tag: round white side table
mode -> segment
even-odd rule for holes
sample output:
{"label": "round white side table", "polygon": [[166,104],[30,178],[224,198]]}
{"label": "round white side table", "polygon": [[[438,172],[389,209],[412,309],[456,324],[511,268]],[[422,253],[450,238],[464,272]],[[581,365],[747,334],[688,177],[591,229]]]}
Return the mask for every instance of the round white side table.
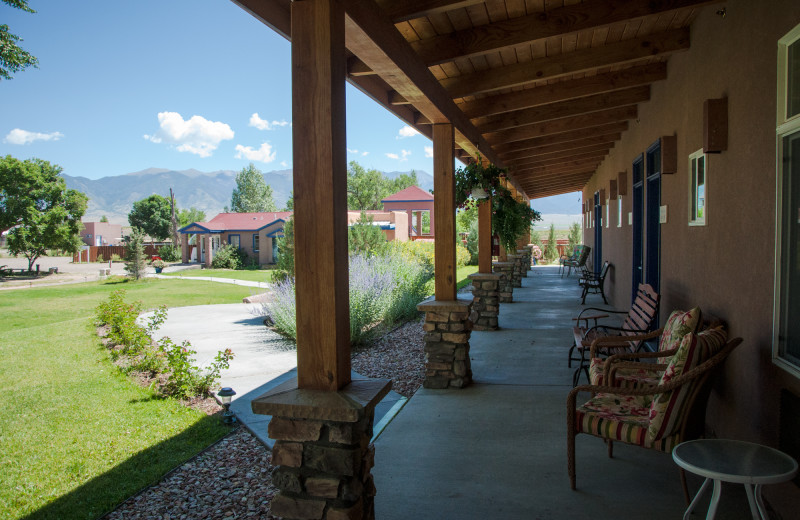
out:
{"label": "round white side table", "polygon": [[745,487],[753,519],[768,520],[761,494],[761,485],[780,483],[790,480],[797,474],[798,464],[792,457],[778,450],[761,445],[742,441],[721,439],[700,439],[682,443],[675,447],[672,453],[674,461],[682,468],[692,473],[707,478],[686,511],[683,518],[687,520],[712,481],[714,485],[711,501],[706,518],[709,520],[715,517],[721,494],[721,482],[742,483]]}

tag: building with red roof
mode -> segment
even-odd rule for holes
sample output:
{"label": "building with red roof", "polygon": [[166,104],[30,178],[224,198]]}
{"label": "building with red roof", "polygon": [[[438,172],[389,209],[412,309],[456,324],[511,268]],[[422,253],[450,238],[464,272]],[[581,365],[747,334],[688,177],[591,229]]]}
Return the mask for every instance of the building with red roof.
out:
{"label": "building with red roof", "polygon": [[[433,208],[434,195],[416,186],[410,186],[382,200],[384,211],[401,211],[407,213],[408,227],[408,236],[413,239],[422,237],[432,239],[435,233],[435,228]],[[424,228],[424,222],[430,221],[429,230]]]}

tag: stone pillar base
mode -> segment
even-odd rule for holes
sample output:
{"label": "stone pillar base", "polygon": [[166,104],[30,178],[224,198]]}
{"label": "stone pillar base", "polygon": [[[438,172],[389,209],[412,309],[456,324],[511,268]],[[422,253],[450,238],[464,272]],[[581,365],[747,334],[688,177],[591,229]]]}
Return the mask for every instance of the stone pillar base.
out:
{"label": "stone pillar base", "polygon": [[493,262],[493,268],[494,272],[504,275],[504,277],[501,281],[498,288],[499,303],[509,303],[513,302],[513,287],[512,280],[515,263],[513,262]]}
{"label": "stone pillar base", "polygon": [[273,473],[273,482],[280,491],[271,502],[271,514],[287,519],[326,520],[374,520],[374,501],[376,491],[370,469],[374,466],[374,447],[371,443],[375,405],[390,391],[391,381],[365,378],[353,381],[339,392],[298,389],[296,379],[290,380],[252,401],[252,411],[257,414],[271,415],[268,432],[270,437],[276,441],[272,451],[272,461],[276,468]]}
{"label": "stone pillar base", "polygon": [[531,265],[531,259],[532,255],[531,250],[527,245],[522,249],[517,250],[517,254],[522,257],[521,267],[522,265],[521,274],[523,278],[527,277],[527,273],[530,269]]}
{"label": "stone pillar base", "polygon": [[473,285],[473,294],[472,311],[470,315],[470,320],[473,324],[473,330],[488,331],[498,330],[499,293],[498,292],[499,286],[504,275],[493,273],[476,273],[469,276]]}
{"label": "stone pillar base", "polygon": [[521,287],[521,259],[518,255],[510,254],[506,256],[508,261],[514,264],[511,272],[512,284],[513,288]]}
{"label": "stone pillar base", "polygon": [[417,306],[418,310],[425,313],[425,351],[426,371],[423,386],[430,389],[459,388],[467,387],[471,382],[472,376],[469,354],[469,341],[472,323],[469,319],[471,302],[465,300],[445,301],[435,301],[423,302]]}

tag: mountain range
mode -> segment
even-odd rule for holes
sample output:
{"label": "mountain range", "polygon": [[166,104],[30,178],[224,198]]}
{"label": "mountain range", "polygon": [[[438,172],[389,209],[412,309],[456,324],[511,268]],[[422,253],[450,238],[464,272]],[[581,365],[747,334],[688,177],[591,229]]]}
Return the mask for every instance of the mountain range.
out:
{"label": "mountain range", "polygon": [[[160,168],[151,168],[137,172],[93,179],[77,176],[62,175],[68,188],[79,190],[89,197],[88,207],[83,221],[99,221],[104,214],[111,223],[127,225],[127,216],[134,202],[153,194],[157,194],[168,197],[170,187],[175,194],[178,207],[184,209],[194,207],[205,212],[207,218],[211,219],[230,204],[232,192],[235,186],[237,171],[227,170],[204,172],[193,169],[178,171]],[[279,209],[284,207],[292,191],[292,169],[267,172],[263,174],[265,181],[273,189],[273,197]],[[433,177],[425,171],[416,171],[419,185],[422,189],[429,190],[433,188]],[[406,172],[383,172],[384,176],[392,179]]]}

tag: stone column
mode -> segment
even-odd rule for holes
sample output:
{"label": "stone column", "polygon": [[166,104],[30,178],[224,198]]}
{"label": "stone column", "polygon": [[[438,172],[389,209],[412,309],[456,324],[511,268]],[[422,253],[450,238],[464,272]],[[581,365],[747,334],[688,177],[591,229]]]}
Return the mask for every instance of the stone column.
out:
{"label": "stone column", "polygon": [[374,445],[370,443],[373,432],[374,407],[389,392],[391,381],[364,378],[354,380],[337,392],[297,388],[297,379],[290,380],[251,402],[254,413],[272,416],[269,425],[269,437],[276,440],[272,450],[273,482],[280,491],[271,502],[271,513],[284,519],[333,520],[374,519],[374,498],[376,491],[371,473],[374,462]]}
{"label": "stone column", "polygon": [[521,257],[521,275],[523,278],[527,277],[527,273],[530,267],[531,250],[525,247],[517,250],[517,254]]}
{"label": "stone column", "polygon": [[499,282],[498,292],[499,302],[502,303],[509,303],[513,302],[513,286],[512,279],[514,267],[514,262],[493,262],[494,272],[504,275]]}
{"label": "stone column", "polygon": [[469,341],[472,324],[469,318],[472,302],[463,300],[449,301],[435,301],[422,302],[417,306],[418,310],[425,313],[425,323],[422,328],[425,332],[425,360],[426,366],[425,379],[423,384],[424,388],[441,389],[452,387],[463,388],[470,384],[472,375],[469,354]]}
{"label": "stone column", "polygon": [[507,261],[513,264],[511,272],[511,282],[513,287],[521,287],[521,266],[520,257],[515,254],[507,254]]}
{"label": "stone column", "polygon": [[493,331],[498,329],[499,296],[498,288],[504,275],[493,273],[475,273],[469,276],[473,286],[472,291],[473,295],[472,308],[470,316],[470,320],[473,324],[473,330],[488,331]]}

